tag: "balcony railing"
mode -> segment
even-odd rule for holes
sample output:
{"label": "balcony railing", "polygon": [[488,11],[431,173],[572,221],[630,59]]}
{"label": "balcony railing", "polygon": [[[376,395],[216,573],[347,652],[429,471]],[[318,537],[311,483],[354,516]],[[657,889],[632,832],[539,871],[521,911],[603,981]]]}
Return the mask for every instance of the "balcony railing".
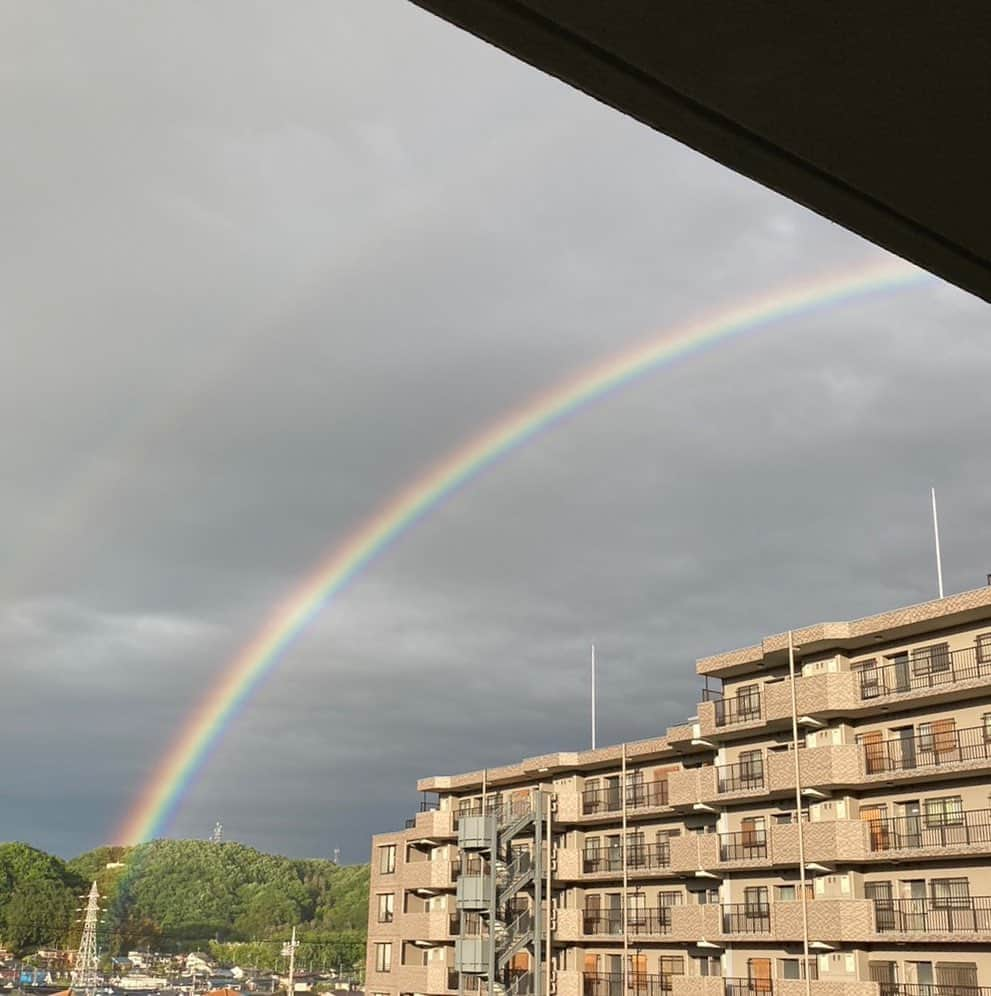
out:
{"label": "balcony railing", "polygon": [[756,721],[760,719],[762,714],[760,693],[755,691],[721,699],[714,702],[715,720],[715,725],[719,727]]}
{"label": "balcony railing", "polygon": [[724,983],[725,996],[769,996],[773,991],[773,984],[771,978],[725,978]]}
{"label": "balcony railing", "polygon": [[991,987],[960,985],[949,983],[912,984],[904,983],[889,983],[881,982],[880,987],[880,996],[991,996]]}
{"label": "balcony railing", "polygon": [[753,790],[763,788],[765,783],[763,759],[759,758],[728,765],[717,766],[717,790],[722,793]]}
{"label": "balcony railing", "polygon": [[530,811],[533,806],[533,802],[528,792],[524,797],[503,799],[497,796],[487,799],[483,807],[482,799],[475,799],[463,800],[457,805],[454,816],[454,824],[456,828],[461,817],[475,817],[485,815],[496,815],[500,821],[510,821]]}
{"label": "balcony railing", "polygon": [[878,666],[861,667],[857,669],[860,677],[860,697],[865,700],[921,689],[937,688],[965,680],[983,677],[991,677],[991,657],[985,649],[983,657],[978,648],[972,647],[952,652],[941,652],[937,650],[926,656]]}
{"label": "balcony railing", "polygon": [[942,849],[950,847],[983,844],[991,846],[991,809],[942,813],[934,823],[932,816],[925,815],[868,820],[870,849],[873,852],[904,849]]}
{"label": "balcony railing", "polygon": [[[672,992],[672,974],[650,974],[630,970],[626,980],[626,992],[644,996],[661,996]],[[622,974],[583,973],[583,996],[622,996],[624,979]]]}
{"label": "balcony railing", "polygon": [[[667,841],[653,844],[631,844],[626,847],[626,868],[633,869],[667,868],[670,864],[670,845]],[[621,848],[586,849],[583,853],[583,872],[588,873],[621,871],[623,867],[623,854]]]}
{"label": "balcony railing", "polygon": [[948,933],[971,932],[986,932],[991,930],[991,897],[948,897],[944,899],[875,899],[875,924],[878,932],[939,932]]}
{"label": "balcony railing", "polygon": [[767,832],[763,829],[754,829],[720,834],[720,861],[737,861],[764,858],[768,857]]}
{"label": "balcony railing", "polygon": [[[668,783],[666,779],[649,782],[633,782],[628,785],[626,791],[626,804],[628,809],[638,809],[668,806]],[[582,794],[582,815],[591,815],[618,812],[622,809],[623,799],[619,785],[599,788],[585,788]]]}
{"label": "balcony railing", "polygon": [[646,782],[634,783],[627,788],[627,806],[631,809],[637,809],[667,806],[669,797],[667,779]]}
{"label": "balcony railing", "polygon": [[[626,925],[629,935],[652,935],[669,933],[671,928],[671,906],[657,908],[635,908],[628,911]],[[623,936],[623,911],[614,909],[600,910],[585,909],[583,917],[583,933],[587,935],[606,936]]]}
{"label": "balcony railing", "polygon": [[770,932],[770,905],[767,901],[757,903],[731,904],[722,905],[722,933],[762,934]]}
{"label": "balcony railing", "polygon": [[984,726],[958,730],[954,728],[935,730],[929,733],[860,744],[866,774],[935,767],[954,762],[991,759],[991,741]]}

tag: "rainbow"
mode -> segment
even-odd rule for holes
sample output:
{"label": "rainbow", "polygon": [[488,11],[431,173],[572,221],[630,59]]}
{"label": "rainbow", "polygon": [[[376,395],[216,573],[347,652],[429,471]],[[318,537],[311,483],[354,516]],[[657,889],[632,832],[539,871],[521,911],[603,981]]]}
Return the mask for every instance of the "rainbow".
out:
{"label": "rainbow", "polygon": [[376,558],[448,496],[475,478],[494,462],[583,407],[627,385],[648,373],[742,334],[817,309],[920,283],[929,276],[902,262],[889,259],[877,264],[830,275],[766,293],[664,332],[631,349],[610,358],[523,405],[442,459],[384,504],[370,518],[329,553],[316,569],[273,611],[266,622],[223,671],[219,679],[195,709],[145,785],[114,839],[134,844],[164,833],[181,801],[236,716],[306,626]]}

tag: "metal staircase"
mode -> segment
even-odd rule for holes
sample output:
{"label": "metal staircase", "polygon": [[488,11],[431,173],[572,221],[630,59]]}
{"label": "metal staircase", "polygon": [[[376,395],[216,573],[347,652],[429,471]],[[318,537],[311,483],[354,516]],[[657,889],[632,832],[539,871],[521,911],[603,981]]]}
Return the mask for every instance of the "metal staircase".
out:
{"label": "metal staircase", "polygon": [[[541,950],[543,925],[544,819],[550,801],[538,790],[504,804],[495,801],[458,820],[459,850],[480,857],[480,875],[458,877],[457,902],[462,929],[456,942],[455,966],[459,973],[459,994],[469,989],[494,996],[546,996],[541,993]],[[515,956],[526,949],[530,954],[530,971],[514,973],[510,967]],[[482,921],[475,937],[467,936],[468,920],[474,913]],[[521,836],[533,843],[518,847]]]}

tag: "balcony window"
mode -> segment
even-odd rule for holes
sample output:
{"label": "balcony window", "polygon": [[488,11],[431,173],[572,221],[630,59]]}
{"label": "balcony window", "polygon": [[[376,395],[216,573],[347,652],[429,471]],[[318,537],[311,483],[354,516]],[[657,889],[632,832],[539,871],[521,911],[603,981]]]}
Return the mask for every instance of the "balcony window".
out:
{"label": "balcony window", "polygon": [[950,826],[962,824],[964,820],[962,802],[962,798],[958,796],[932,798],[924,800],[926,827]]}
{"label": "balcony window", "polygon": [[934,909],[967,909],[970,905],[969,880],[965,877],[933,879],[930,884],[932,899],[932,905]]}
{"label": "balcony window", "polygon": [[378,894],[378,923],[392,923],[394,919],[394,893]]}
{"label": "balcony window", "polygon": [[991,664],[991,633],[980,634],[976,639],[976,657],[978,664]]}

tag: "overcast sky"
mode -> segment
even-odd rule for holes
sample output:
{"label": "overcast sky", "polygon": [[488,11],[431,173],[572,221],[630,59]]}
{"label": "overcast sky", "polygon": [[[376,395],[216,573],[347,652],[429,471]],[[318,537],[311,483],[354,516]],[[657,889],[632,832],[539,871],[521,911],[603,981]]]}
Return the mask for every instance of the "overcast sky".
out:
{"label": "overcast sky", "polygon": [[[0,839],[24,839],[67,856],[107,841],[192,708],[277,602],[372,510],[422,469],[534,394],[671,324],[791,281],[884,259],[875,247],[399,0],[10,2],[0,5],[0,218],[0,465],[0,750]],[[991,569],[991,475],[987,442],[991,359],[988,306],[933,279],[918,287],[779,324],[655,374],[579,414],[501,462],[412,530],[321,615],[237,720],[180,809],[171,834],[206,837],[217,819],[236,840],[283,853],[366,861],[371,833],[396,828],[416,808],[415,779],[588,744],[588,644],[600,648],[600,742],[648,737],[691,714],[698,696],[693,659],[805,623],[864,615],[935,595],[928,487],[938,487],[947,590],[979,587]]]}

